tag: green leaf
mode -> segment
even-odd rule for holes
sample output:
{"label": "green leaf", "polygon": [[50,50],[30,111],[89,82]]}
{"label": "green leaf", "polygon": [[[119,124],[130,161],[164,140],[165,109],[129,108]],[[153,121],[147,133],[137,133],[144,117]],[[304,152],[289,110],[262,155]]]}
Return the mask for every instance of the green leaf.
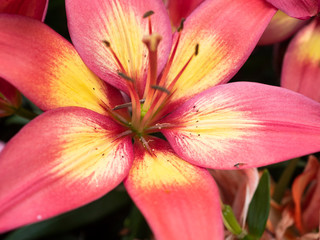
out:
{"label": "green leaf", "polygon": [[77,209],[39,223],[33,224],[19,229],[8,235],[4,240],[31,240],[42,239],[54,235],[60,234],[80,227],[99,220],[108,215],[111,214],[125,206],[127,206],[131,203],[130,199],[125,191],[119,192],[121,191],[114,190],[103,197],[87,205]]}
{"label": "green leaf", "polygon": [[223,220],[225,227],[232,233],[236,235],[240,235],[242,233],[242,229],[237,220],[233,212],[231,207],[228,205],[224,205],[222,210]]}
{"label": "green leaf", "polygon": [[253,238],[259,239],[262,235],[265,229],[266,223],[268,218],[270,206],[270,178],[269,173],[266,169],[260,179],[258,186],[255,192],[249,207],[247,219],[247,222],[250,236],[255,237]]}

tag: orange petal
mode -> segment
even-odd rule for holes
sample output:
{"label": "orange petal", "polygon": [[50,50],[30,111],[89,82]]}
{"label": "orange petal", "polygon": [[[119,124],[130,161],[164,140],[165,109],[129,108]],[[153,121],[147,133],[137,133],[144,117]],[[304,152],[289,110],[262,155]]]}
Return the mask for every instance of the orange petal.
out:
{"label": "orange petal", "polygon": [[[311,181],[310,186],[306,194],[306,200],[303,206],[302,219],[305,227],[307,231],[311,231],[317,229],[319,229],[320,225],[320,166],[319,161],[317,165],[318,170],[316,175],[312,182]],[[309,197],[308,195],[309,192]]]}
{"label": "orange petal", "polygon": [[305,230],[305,227],[302,221],[302,214],[301,205],[304,191],[312,179],[313,180],[316,176],[317,172],[319,168],[319,164],[317,158],[313,156],[310,156],[308,162],[307,166],[305,168],[304,172],[296,178],[294,182],[293,181],[292,190],[293,199],[295,206],[295,222],[297,227],[302,234]]}

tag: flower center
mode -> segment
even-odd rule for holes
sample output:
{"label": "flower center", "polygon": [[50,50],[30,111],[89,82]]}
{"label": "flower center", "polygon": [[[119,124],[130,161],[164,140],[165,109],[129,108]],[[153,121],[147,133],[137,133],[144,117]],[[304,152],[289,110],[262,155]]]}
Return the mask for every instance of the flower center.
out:
{"label": "flower center", "polygon": [[[167,87],[166,84],[168,74],[176,53],[183,26],[183,20],[178,30],[178,35],[174,44],[169,58],[166,65],[163,70],[160,78],[158,78],[158,48],[162,39],[161,35],[152,31],[151,15],[155,12],[149,11],[142,17],[148,20],[148,35],[144,36],[142,40],[148,50],[149,65],[147,77],[142,99],[141,100],[136,89],[135,79],[132,78],[125,72],[120,60],[112,49],[108,41],[102,41],[110,51],[120,68],[117,75],[126,80],[127,88],[130,96],[131,102],[120,105],[110,110],[110,114],[119,122],[123,125],[127,126],[130,129],[123,134],[125,135],[132,134],[133,137],[139,137],[142,142],[144,142],[144,136],[151,133],[158,132],[163,128],[170,127],[170,124],[161,124],[157,123],[167,110],[166,105],[172,94],[172,90],[175,84],[190,62],[198,53],[199,45],[197,44],[195,48],[195,51],[171,83]],[[127,108],[131,110],[131,121],[129,122],[122,118],[117,112],[118,110],[123,108]]]}

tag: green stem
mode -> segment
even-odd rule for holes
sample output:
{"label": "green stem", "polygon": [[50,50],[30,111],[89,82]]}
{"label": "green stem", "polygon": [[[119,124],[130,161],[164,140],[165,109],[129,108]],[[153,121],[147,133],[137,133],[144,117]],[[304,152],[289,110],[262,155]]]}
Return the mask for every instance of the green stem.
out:
{"label": "green stem", "polygon": [[283,172],[277,184],[276,184],[272,198],[278,203],[281,203],[282,198],[293,175],[297,165],[300,159],[298,158],[296,158],[291,160]]}
{"label": "green stem", "polygon": [[29,120],[31,120],[38,116],[39,115],[26,109],[22,107],[21,107],[17,109],[15,109],[15,114],[21,117],[25,118]]}

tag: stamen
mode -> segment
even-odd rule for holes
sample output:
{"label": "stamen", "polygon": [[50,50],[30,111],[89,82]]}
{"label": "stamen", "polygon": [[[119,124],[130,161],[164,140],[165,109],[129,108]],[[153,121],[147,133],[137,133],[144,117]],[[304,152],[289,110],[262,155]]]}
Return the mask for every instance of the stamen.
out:
{"label": "stamen", "polygon": [[154,124],[150,127],[145,130],[146,132],[150,133],[154,132],[158,132],[160,130],[165,128],[168,129],[166,128],[171,128],[176,127],[176,125],[168,123],[160,123],[162,124],[156,123],[158,124]]}
{"label": "stamen", "polygon": [[146,148],[148,152],[152,155],[154,155],[154,154],[150,147],[148,143],[144,138],[144,137],[141,136],[139,140],[142,142],[144,148]]}
{"label": "stamen", "polygon": [[132,134],[132,130],[127,130],[123,132],[119,134],[118,134],[112,142],[113,142],[119,139],[120,138],[125,137],[123,136],[127,136],[131,134]]}
{"label": "stamen", "polygon": [[119,76],[128,81],[134,83],[135,82],[134,79],[133,79],[121,72],[117,72]]}
{"label": "stamen", "polygon": [[156,85],[152,85],[151,88],[158,90],[159,90],[168,94],[169,96],[170,92],[170,91],[164,87],[163,87]]}
{"label": "stamen", "polygon": [[177,33],[178,32],[182,31],[184,26],[185,18],[182,18],[179,26],[177,29]]}
{"label": "stamen", "polygon": [[195,49],[194,55],[191,56],[183,67],[175,78],[171,83],[169,87],[168,86],[169,90],[172,90],[175,84],[178,80],[189,64],[193,58],[193,57],[198,55],[199,51],[199,44],[196,44]]}
{"label": "stamen", "polygon": [[125,70],[121,62],[114,51],[113,50],[109,41],[105,40],[102,40],[103,44],[109,49],[112,55],[116,61],[120,68],[122,72],[125,72]]}
{"label": "stamen", "polygon": [[150,18],[150,16],[154,14],[154,11],[151,10],[147,12],[143,15],[143,18],[148,18],[148,23],[149,33],[151,36],[152,32],[151,16]]}
{"label": "stamen", "polygon": [[[113,109],[113,110],[117,110],[130,107],[132,106],[132,102],[129,102],[127,103],[115,106]],[[140,101],[139,101],[141,104],[145,102],[145,99],[140,99]]]}
{"label": "stamen", "polygon": [[121,72],[118,72],[118,75],[126,80],[127,80],[127,85],[131,100],[132,100],[132,125],[135,126],[137,125],[140,120],[141,109],[139,97],[134,87],[134,79],[133,79]]}
{"label": "stamen", "polygon": [[159,83],[159,85],[164,85],[165,81],[170,69],[174,58],[177,50],[178,45],[180,41],[181,36],[181,32],[179,32],[178,35],[177,39],[173,48],[172,52],[166,65],[163,71],[163,73],[161,79]]}
{"label": "stamen", "polygon": [[102,104],[98,104],[104,109],[115,119],[117,119],[120,123],[121,124],[124,126],[128,126],[129,124],[129,123],[124,117],[117,113],[112,110],[105,102],[101,100]]}
{"label": "stamen", "polygon": [[148,109],[152,96],[154,91],[150,91],[150,87],[153,85],[156,85],[157,81],[157,49],[160,42],[162,38],[160,34],[154,33],[154,34],[143,37],[143,41],[147,47],[149,51],[149,70],[147,79],[144,93],[143,98],[147,99],[146,100],[146,107],[144,107],[144,109]]}
{"label": "stamen", "polygon": [[[146,114],[146,117],[151,118],[147,121],[143,121],[144,124],[148,124],[152,122],[159,120],[157,118],[153,119],[156,113],[157,113],[158,116],[162,115],[159,113],[163,112],[163,106],[164,102],[168,100],[172,95],[163,96],[165,95],[163,95],[159,97],[159,95],[155,94],[152,101],[155,102],[154,100],[157,98],[156,104],[151,106],[150,109],[154,110],[152,111],[154,112]],[[182,68],[177,75],[173,80],[169,86],[168,85],[167,91],[172,92],[176,91],[173,89],[176,83],[187,67],[195,55],[196,56],[199,52],[199,44],[196,44],[194,54],[190,57],[186,63]],[[172,64],[173,56],[171,56],[167,65],[165,68],[164,73],[160,81],[159,85],[163,85],[169,71],[170,65]],[[179,35],[174,49],[172,55],[175,54],[176,49],[181,35],[179,31]]]}

